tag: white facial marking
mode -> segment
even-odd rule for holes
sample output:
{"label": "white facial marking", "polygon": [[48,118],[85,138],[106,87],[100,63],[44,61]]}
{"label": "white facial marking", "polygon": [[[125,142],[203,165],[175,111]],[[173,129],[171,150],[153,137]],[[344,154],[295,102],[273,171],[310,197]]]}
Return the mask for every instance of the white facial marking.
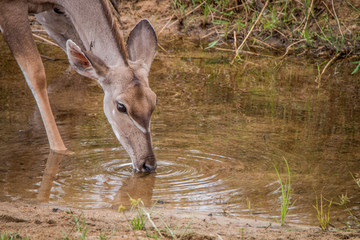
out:
{"label": "white facial marking", "polygon": [[[104,81],[105,77],[99,76],[98,76],[96,72],[97,79],[100,84],[101,85]],[[94,72],[95,72],[95,71],[94,70]],[[95,78],[95,80],[96,80],[96,79]]]}
{"label": "white facial marking", "polygon": [[151,120],[149,122],[149,126],[147,130],[150,134],[150,132]]}
{"label": "white facial marking", "polygon": [[132,164],[133,168],[137,171],[141,171],[140,170],[136,168],[134,161],[133,156],[134,155],[132,149],[127,148],[127,145],[126,144],[122,144],[121,141],[119,132],[113,127],[112,126],[113,131],[115,134],[118,140],[124,148],[125,150],[129,155],[132,162]]}
{"label": "white facial marking", "polygon": [[130,116],[130,118],[135,125],[139,130],[145,134],[147,133],[146,129],[143,127],[132,118]]}
{"label": "white facial marking", "polygon": [[120,141],[120,136],[118,132],[116,131],[114,131],[115,134],[118,140]]}
{"label": "white facial marking", "polygon": [[135,166],[134,155],[134,154],[131,148],[129,149],[125,146],[127,145],[123,145],[124,148],[129,155],[132,163],[133,168],[137,171],[141,171]]}
{"label": "white facial marking", "polygon": [[112,114],[115,115],[116,114],[115,109],[113,109]]}

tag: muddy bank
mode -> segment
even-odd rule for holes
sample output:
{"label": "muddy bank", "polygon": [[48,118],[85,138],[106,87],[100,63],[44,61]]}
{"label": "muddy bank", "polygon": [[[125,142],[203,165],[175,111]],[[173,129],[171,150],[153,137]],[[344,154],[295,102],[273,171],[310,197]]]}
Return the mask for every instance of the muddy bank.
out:
{"label": "muddy bank", "polygon": [[[70,239],[81,239],[81,235],[86,237],[86,239],[156,239],[157,234],[153,226],[148,221],[146,224],[146,230],[136,231],[131,230],[129,221],[135,216],[135,211],[131,210],[120,213],[115,210],[102,209],[100,210],[84,210],[50,204],[41,204],[33,202],[15,202],[0,202],[0,228],[2,233],[7,232],[16,233],[17,236],[28,237],[31,239],[63,239],[67,237]],[[208,215],[170,210],[165,207],[155,207],[154,211],[151,215],[151,219],[163,235],[164,239],[171,239],[171,235],[166,230],[164,221],[178,238],[185,232],[182,239],[295,239],[360,239],[359,233],[353,232],[338,231],[330,232],[323,232],[316,228],[304,226],[289,225],[282,227],[273,222],[256,219],[256,217],[242,218],[236,218]]]}

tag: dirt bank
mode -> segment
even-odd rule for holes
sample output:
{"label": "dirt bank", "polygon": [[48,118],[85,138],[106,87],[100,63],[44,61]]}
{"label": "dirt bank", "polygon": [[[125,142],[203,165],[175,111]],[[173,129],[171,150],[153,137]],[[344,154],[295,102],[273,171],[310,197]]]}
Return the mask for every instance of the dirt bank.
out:
{"label": "dirt bank", "polygon": [[[131,230],[129,220],[134,217],[135,211],[126,210],[120,213],[115,210],[106,209],[96,210],[83,210],[49,204],[41,204],[33,202],[15,202],[0,202],[0,228],[2,233],[7,232],[11,232],[18,236],[41,240],[43,239],[82,239],[81,236],[86,236],[86,239],[152,239],[159,235],[148,221],[146,224],[146,230],[136,231]],[[166,231],[165,222],[171,230],[179,237],[187,230],[182,239],[302,239],[324,239],[328,240],[337,239],[360,239],[360,234],[356,232],[335,231],[333,232],[323,232],[316,228],[301,226],[290,225],[282,227],[275,223],[258,219],[251,217],[247,219],[228,217],[197,214],[195,213],[179,212],[175,210],[170,210],[165,207],[155,207],[155,211],[151,214],[151,218],[159,229],[165,239],[171,239],[170,231]]]}

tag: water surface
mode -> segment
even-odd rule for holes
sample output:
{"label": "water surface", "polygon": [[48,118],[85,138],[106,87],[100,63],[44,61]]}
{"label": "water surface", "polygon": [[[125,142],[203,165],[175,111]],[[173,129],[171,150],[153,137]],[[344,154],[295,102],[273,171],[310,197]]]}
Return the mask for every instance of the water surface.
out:
{"label": "water surface", "polygon": [[[44,128],[33,98],[16,63],[1,39],[0,49],[0,199],[4,201],[30,199],[55,203],[82,208],[116,208],[120,204],[129,205],[129,196],[142,199],[147,206],[158,200],[160,206],[209,213],[242,216],[254,215],[269,219],[279,217],[281,196],[274,164],[286,178],[286,169],[283,158],[287,159],[291,168],[294,206],[290,209],[289,222],[317,225],[314,206],[316,197],[321,193],[328,199],[338,201],[341,194],[349,196],[348,209],[355,215],[360,215],[360,190],[350,174],[360,174],[360,83],[357,76],[350,74],[354,66],[345,61],[336,63],[323,78],[319,89],[315,80],[317,73],[316,64],[311,60],[289,58],[283,61],[273,58],[244,57],[243,61],[234,65],[229,65],[232,56],[227,53],[206,52],[186,41],[164,45],[168,53],[160,52],[153,63],[150,79],[151,86],[158,96],[159,102],[152,118],[152,136],[158,163],[157,172],[152,174],[133,174],[128,155],[118,143],[103,113],[102,106],[103,92],[93,81],[66,71],[68,67],[66,57],[60,50],[40,45],[41,51],[44,55],[55,57],[56,61],[45,60],[51,102],[60,131],[66,144],[75,154],[64,156],[50,152]],[[331,211],[333,225],[341,226],[344,221],[353,222],[345,207],[333,204]]]}

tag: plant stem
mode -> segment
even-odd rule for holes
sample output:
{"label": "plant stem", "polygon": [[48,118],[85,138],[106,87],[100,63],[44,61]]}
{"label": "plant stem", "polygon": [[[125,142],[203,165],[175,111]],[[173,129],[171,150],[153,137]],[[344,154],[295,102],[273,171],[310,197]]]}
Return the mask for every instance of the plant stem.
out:
{"label": "plant stem", "polygon": [[260,19],[263,13],[269,2],[269,0],[267,0],[258,17],[255,22],[252,26],[250,30],[240,45],[236,51],[235,56],[232,61],[231,64],[233,64],[239,53],[243,47],[245,43],[249,37],[253,30],[255,26],[256,26]]}

